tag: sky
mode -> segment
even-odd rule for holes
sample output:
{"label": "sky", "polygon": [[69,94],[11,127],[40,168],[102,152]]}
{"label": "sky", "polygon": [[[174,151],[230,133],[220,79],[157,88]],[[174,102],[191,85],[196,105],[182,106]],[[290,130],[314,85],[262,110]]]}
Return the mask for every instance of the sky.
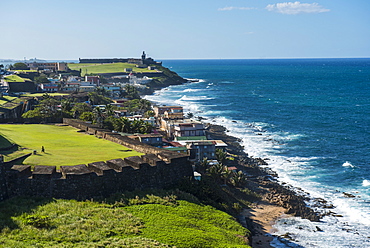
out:
{"label": "sky", "polygon": [[255,0],[150,0],[129,1],[123,0],[22,0],[14,1],[0,0],[0,59],[27,59],[36,58],[50,60],[78,60],[78,58],[116,58],[139,57],[143,51],[156,60],[165,59],[226,59],[281,58],[337,58],[370,57],[370,0],[319,0],[315,1]]}

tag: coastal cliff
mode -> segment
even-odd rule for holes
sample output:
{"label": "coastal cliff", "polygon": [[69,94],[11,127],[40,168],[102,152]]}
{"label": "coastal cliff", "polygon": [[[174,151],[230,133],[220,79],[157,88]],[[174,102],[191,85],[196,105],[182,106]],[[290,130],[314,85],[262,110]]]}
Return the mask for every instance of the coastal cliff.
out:
{"label": "coastal cliff", "polygon": [[187,80],[179,76],[176,72],[172,71],[167,68],[163,66],[158,65],[154,65],[156,66],[158,70],[163,72],[162,76],[158,77],[153,77],[153,80],[149,83],[147,84],[147,88],[142,91],[141,94],[144,95],[148,95],[153,94],[155,90],[157,90],[173,85],[179,85],[188,82]]}

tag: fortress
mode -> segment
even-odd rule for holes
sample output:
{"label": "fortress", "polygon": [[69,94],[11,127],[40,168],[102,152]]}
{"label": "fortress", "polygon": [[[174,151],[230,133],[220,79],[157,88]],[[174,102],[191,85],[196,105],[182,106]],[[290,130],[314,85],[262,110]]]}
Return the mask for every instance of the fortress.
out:
{"label": "fortress", "polygon": [[95,63],[99,64],[108,63],[130,63],[140,65],[147,65],[156,64],[160,65],[163,63],[159,62],[156,62],[154,59],[150,58],[147,57],[145,52],[144,50],[140,58],[105,58],[97,59],[99,58],[89,59],[85,59],[79,58],[79,63]]}
{"label": "fortress", "polygon": [[32,171],[30,165],[12,165],[7,162],[0,164],[0,201],[10,197],[23,195],[30,196],[38,196],[82,200],[97,197],[106,197],[114,193],[138,189],[163,188],[169,188],[177,185],[180,180],[185,177],[193,177],[193,170],[187,155],[181,154],[150,146],[120,135],[76,119],[63,119],[63,123],[84,131],[90,134],[122,145],[128,148],[146,154],[141,156],[128,157],[123,159],[118,158],[107,161],[99,161],[94,163],[71,166],[61,166],[58,172],[55,166],[36,166]]}

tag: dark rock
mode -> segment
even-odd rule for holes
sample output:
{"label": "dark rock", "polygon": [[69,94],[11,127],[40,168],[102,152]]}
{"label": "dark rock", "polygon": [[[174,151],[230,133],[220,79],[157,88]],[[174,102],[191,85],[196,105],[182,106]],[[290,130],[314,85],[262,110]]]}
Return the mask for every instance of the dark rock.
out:
{"label": "dark rock", "polygon": [[342,192],[345,197],[350,198],[355,198],[355,195],[349,193],[343,192]]}

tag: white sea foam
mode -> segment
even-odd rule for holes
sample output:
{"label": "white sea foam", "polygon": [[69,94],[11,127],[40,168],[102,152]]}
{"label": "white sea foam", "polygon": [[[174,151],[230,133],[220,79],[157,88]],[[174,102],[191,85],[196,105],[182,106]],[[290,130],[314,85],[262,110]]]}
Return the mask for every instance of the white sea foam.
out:
{"label": "white sea foam", "polygon": [[[306,137],[301,134],[285,132],[274,132],[274,128],[271,124],[262,122],[246,122],[242,120],[234,120],[224,117],[230,114],[221,109],[208,111],[203,101],[199,101],[198,96],[192,96],[190,92],[196,92],[191,90],[185,91],[190,93],[185,96],[183,87],[171,89],[169,91],[175,90],[179,95],[175,97],[166,92],[153,98],[157,102],[165,102],[169,104],[175,103],[183,106],[185,111],[189,111],[197,113],[207,118],[207,122],[224,126],[227,130],[227,134],[240,138],[245,150],[249,155],[254,157],[269,158],[268,162],[268,166],[278,173],[280,182],[284,182],[294,186],[299,187],[309,193],[312,198],[323,198],[327,200],[336,207],[332,211],[344,217],[325,217],[320,223],[314,223],[294,217],[285,219],[276,225],[279,231],[278,234],[292,233],[293,238],[299,240],[299,244],[305,247],[370,247],[369,239],[367,238],[370,227],[370,214],[368,208],[363,205],[370,201],[368,189],[370,185],[370,180],[363,180],[361,184],[363,192],[353,193],[359,197],[353,198],[345,198],[342,193],[342,189],[331,186],[325,186],[319,183],[316,179],[321,176],[321,169],[317,165],[318,161],[327,158],[313,157],[288,156],[283,153],[285,149],[290,149],[289,142],[298,140]],[[288,247],[275,238],[273,246],[278,247]],[[353,168],[353,165],[348,161],[341,166]],[[316,226],[323,230],[323,232],[317,231]],[[298,247],[298,245],[292,244],[288,244],[292,247]],[[182,89],[182,93],[178,93],[178,89]]]}
{"label": "white sea foam", "polygon": [[182,92],[196,92],[203,91],[203,89],[192,89],[188,88],[190,89],[186,89]]}
{"label": "white sea foam", "polygon": [[349,167],[353,168],[356,167],[349,162],[347,161],[341,165],[344,167]]}
{"label": "white sea foam", "polygon": [[206,96],[194,96],[190,97],[186,95],[182,96],[179,100],[188,101],[196,101],[207,100],[211,100],[215,98],[211,98]]}

